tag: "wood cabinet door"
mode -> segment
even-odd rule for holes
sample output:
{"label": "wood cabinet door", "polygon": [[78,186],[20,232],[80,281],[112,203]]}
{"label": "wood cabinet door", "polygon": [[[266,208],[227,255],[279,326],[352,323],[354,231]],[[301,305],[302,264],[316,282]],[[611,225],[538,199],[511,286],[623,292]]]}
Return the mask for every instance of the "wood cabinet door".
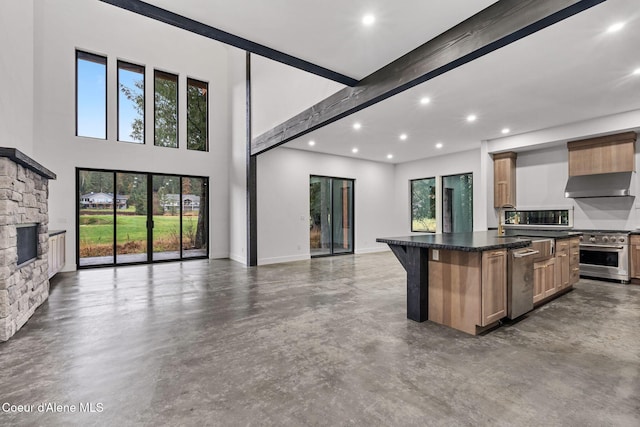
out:
{"label": "wood cabinet door", "polygon": [[569,242],[565,240],[556,242],[555,272],[555,282],[554,286],[556,292],[569,286]]}
{"label": "wood cabinet door", "polygon": [[640,279],[640,236],[636,235],[632,235],[630,238],[630,244],[629,248],[630,252],[630,275],[632,278],[636,278]]}
{"label": "wood cabinet door", "polygon": [[497,251],[485,251],[482,255],[482,322],[481,326],[485,326],[499,320],[507,315],[507,250],[499,250]]}
{"label": "wood cabinet door", "polygon": [[550,259],[545,262],[544,277],[544,298],[548,297],[552,295],[557,292],[556,281],[556,274],[555,267],[556,261],[555,257]]}
{"label": "wood cabinet door", "polygon": [[47,255],[48,257],[48,278],[51,278],[55,274],[56,270],[56,266],[57,262],[56,257],[57,252],[59,235],[49,236],[49,250]]}
{"label": "wood cabinet door", "polygon": [[493,158],[494,164],[494,207],[499,208],[506,205],[515,206],[516,202],[516,153],[510,152],[504,153],[494,154]]}
{"label": "wood cabinet door", "polygon": [[579,281],[579,258],[580,254],[579,249],[579,238],[570,238],[569,259],[569,285],[571,286]]}
{"label": "wood cabinet door", "polygon": [[534,262],[534,285],[533,302],[536,303],[544,298],[544,287],[546,261]]}

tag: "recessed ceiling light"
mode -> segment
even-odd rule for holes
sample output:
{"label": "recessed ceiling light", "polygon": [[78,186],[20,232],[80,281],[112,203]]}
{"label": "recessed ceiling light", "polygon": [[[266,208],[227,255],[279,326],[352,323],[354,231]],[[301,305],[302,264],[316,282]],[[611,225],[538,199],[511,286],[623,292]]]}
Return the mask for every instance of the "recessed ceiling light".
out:
{"label": "recessed ceiling light", "polygon": [[358,153],[358,148],[353,148],[352,151],[353,154]]}
{"label": "recessed ceiling light", "polygon": [[400,135],[399,138],[399,139],[405,141],[403,140],[407,140],[408,137],[406,133],[404,133]]}
{"label": "recessed ceiling light", "polygon": [[388,154],[387,157],[387,159],[392,159],[393,157],[393,155],[392,154]]}
{"label": "recessed ceiling light", "polygon": [[437,149],[441,149],[443,147],[443,143],[440,142],[435,145],[435,146]]}
{"label": "recessed ceiling light", "polygon": [[357,122],[353,124],[353,128],[356,130],[362,129],[361,128],[361,124],[358,122]]}
{"label": "recessed ceiling light", "polygon": [[625,23],[623,22],[617,22],[619,23],[615,23],[608,27],[607,32],[610,33],[616,32],[621,30],[625,25]]}
{"label": "recessed ceiling light", "polygon": [[501,132],[503,134],[508,134],[510,131],[510,129],[508,128],[503,128]]}
{"label": "recessed ceiling light", "polygon": [[477,120],[477,116],[473,114],[469,115],[468,115],[466,119],[469,122],[475,122]]}
{"label": "recessed ceiling light", "polygon": [[362,24],[366,26],[370,26],[374,24],[375,22],[375,16],[372,14],[367,14],[363,16],[362,20]]}
{"label": "recessed ceiling light", "polygon": [[640,75],[640,68],[638,68],[634,70],[632,74],[635,75]]}
{"label": "recessed ceiling light", "polygon": [[420,103],[423,105],[429,104],[431,100],[427,97],[424,97],[420,99]]}
{"label": "recessed ceiling light", "polygon": [[310,146],[314,146],[315,145],[315,141],[312,140],[308,142],[309,147]]}

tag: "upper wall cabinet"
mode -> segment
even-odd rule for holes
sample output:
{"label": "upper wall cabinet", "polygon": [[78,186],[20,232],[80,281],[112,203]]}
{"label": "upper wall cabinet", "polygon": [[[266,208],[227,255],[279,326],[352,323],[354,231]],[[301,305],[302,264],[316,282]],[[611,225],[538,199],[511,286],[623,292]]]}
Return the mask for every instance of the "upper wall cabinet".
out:
{"label": "upper wall cabinet", "polygon": [[595,138],[581,140],[568,143],[569,161],[569,176],[576,176],[618,172],[633,172],[635,169],[635,142],[637,136],[635,132],[626,132],[618,134]]}
{"label": "upper wall cabinet", "polygon": [[516,162],[517,154],[514,152],[506,152],[493,154],[494,168],[494,207],[498,208],[506,206],[515,206],[516,202]]}

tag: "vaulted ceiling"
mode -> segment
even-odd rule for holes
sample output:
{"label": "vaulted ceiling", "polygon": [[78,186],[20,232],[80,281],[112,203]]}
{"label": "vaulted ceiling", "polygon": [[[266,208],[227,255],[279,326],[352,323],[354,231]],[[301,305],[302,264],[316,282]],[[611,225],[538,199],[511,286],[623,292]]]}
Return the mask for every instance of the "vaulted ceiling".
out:
{"label": "vaulted ceiling", "polygon": [[[640,71],[634,74],[640,67],[640,10],[636,0],[608,0],[587,10],[386,100],[288,143],[288,147],[385,162],[401,162],[479,147],[479,141],[501,137],[505,128],[512,135],[640,108]],[[493,3],[485,0],[457,0],[441,1],[407,0],[398,1],[368,0],[341,1],[277,0],[263,1],[229,0],[150,0],[152,4],[357,79],[366,76]],[[374,25],[364,26],[360,20],[367,13],[375,14]],[[625,24],[619,31],[607,31],[615,23]],[[472,122],[466,121],[469,114],[478,117]],[[419,101],[426,97],[431,101],[427,105]],[[362,124],[359,130],[352,128],[355,122]]]}

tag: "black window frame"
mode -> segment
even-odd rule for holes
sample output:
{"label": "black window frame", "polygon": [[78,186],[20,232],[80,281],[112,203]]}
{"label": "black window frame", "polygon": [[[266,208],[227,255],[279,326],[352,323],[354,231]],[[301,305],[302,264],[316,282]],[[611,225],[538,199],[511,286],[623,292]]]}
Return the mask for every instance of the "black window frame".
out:
{"label": "black window frame", "polygon": [[209,141],[210,137],[209,122],[209,105],[210,101],[209,92],[209,82],[190,77],[187,77],[186,86],[186,100],[187,102],[185,115],[188,123],[189,117],[189,99],[188,94],[189,88],[192,84],[194,82],[193,86],[200,87],[204,84],[206,98],[205,103],[206,109],[205,116],[206,122],[205,129],[206,133],[204,150],[189,147],[189,127],[187,123],[186,129],[186,143],[185,143],[187,150],[205,152],[209,152]]}
{"label": "black window frame", "polygon": [[[147,85],[146,78],[146,66],[123,60],[118,60],[116,70],[116,103],[117,107],[116,116],[116,140],[120,142],[143,145],[146,144],[146,127],[147,123],[146,118],[146,89]],[[143,123],[143,135],[142,142],[120,140],[120,73],[121,65],[132,68],[137,68],[142,70],[143,80]]]}
{"label": "black window frame", "polygon": [[[154,95],[154,109],[153,107],[154,115],[154,146],[168,148],[172,148],[179,149],[180,145],[179,137],[180,127],[180,121],[179,94],[180,87],[179,80],[179,74],[172,73],[168,72],[162,70],[154,69],[153,83],[154,85],[153,89]],[[156,83],[159,74],[160,76],[175,78],[176,90],[176,143],[175,147],[171,146],[166,146],[157,144],[157,135],[156,116],[157,112],[156,95]]]}
{"label": "black window frame", "polygon": [[[442,225],[442,232],[445,233],[444,228],[444,200],[445,202],[444,193],[444,182],[445,178],[449,178],[461,176],[466,175],[471,175],[472,184],[473,186],[475,182],[474,173],[472,172],[461,172],[463,173],[458,173],[446,175],[442,175],[440,179],[441,197],[440,204],[441,202],[442,220],[443,224]],[[470,221],[471,219],[471,231],[475,230],[474,229],[474,217],[473,219],[474,211],[474,205],[473,188],[472,186],[471,199],[472,197],[471,204],[471,216]]]}
{"label": "black window frame", "polygon": [[[75,52],[75,137],[90,138],[101,140],[108,140],[108,104],[109,106],[108,97],[108,57],[78,49],[76,49]],[[78,66],[79,60],[89,61],[105,65],[104,66],[104,81],[105,79],[104,87],[105,105],[104,112],[105,110],[104,119],[104,138],[92,136],[79,135],[78,107],[79,89],[78,85],[79,81],[78,77],[79,73]]]}
{"label": "black window frame", "polygon": [[[84,269],[125,266],[132,265],[140,265],[173,262],[182,262],[192,260],[208,259],[210,255],[211,241],[211,229],[210,225],[211,217],[209,206],[211,202],[210,180],[210,176],[203,176],[169,173],[142,171],[119,170],[95,168],[75,167],[75,191],[74,202],[76,206],[75,210],[76,232],[75,240],[76,246],[75,256],[77,269]],[[148,192],[147,197],[147,206],[149,207],[147,215],[148,219],[153,221],[152,208],[153,199],[152,182],[153,176],[169,176],[179,178],[177,179],[188,178],[204,179],[203,182],[207,189],[206,196],[206,212],[207,236],[206,255],[185,257],[183,255],[182,242],[180,247],[180,258],[163,260],[165,259],[153,260],[152,255],[153,248],[151,239],[152,234],[148,232],[147,239],[147,260],[135,262],[117,262],[117,220],[116,207],[117,203],[113,202],[113,213],[114,217],[113,232],[113,262],[102,264],[80,265],[80,195],[80,175],[81,171],[108,173],[113,174],[113,182],[114,186],[113,193],[115,198],[117,194],[117,174],[121,173],[126,174],[131,174],[146,175]],[[182,202],[180,205],[180,243],[182,240]],[[180,185],[180,200],[182,200],[182,185]]]}
{"label": "black window frame", "polygon": [[[438,216],[437,213],[437,188],[438,182],[436,176],[428,177],[412,179],[410,181],[410,224],[411,232],[432,233],[436,233],[437,229]],[[414,182],[420,181],[424,181],[427,180],[433,180],[433,186],[436,191],[436,197],[434,200],[434,219],[436,223],[435,231],[421,230],[415,230],[413,225],[414,223],[414,216],[413,212],[414,200],[414,193],[413,188]]]}

